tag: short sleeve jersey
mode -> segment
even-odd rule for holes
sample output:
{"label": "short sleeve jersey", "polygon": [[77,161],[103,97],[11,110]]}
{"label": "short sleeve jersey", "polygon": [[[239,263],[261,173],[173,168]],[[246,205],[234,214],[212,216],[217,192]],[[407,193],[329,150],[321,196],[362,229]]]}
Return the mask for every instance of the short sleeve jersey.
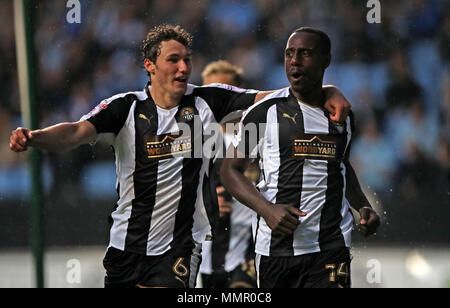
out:
{"label": "short sleeve jersey", "polygon": [[338,127],[331,121],[329,113],[321,108],[308,105],[294,97],[289,88],[285,88],[270,95],[250,108],[244,115],[239,132],[234,142],[238,150],[244,157],[259,158],[262,172],[262,177],[258,187],[262,195],[269,201],[275,204],[289,204],[307,213],[307,217],[299,217],[300,224],[291,236],[282,236],[273,233],[262,217],[256,217],[254,223],[256,253],[267,256],[291,256],[312,253],[340,247],[350,247],[353,218],[349,208],[349,203],[345,197],[346,183],[346,167],[344,161],[348,159],[350,144],[354,128],[352,114],[347,120],[344,127]]}
{"label": "short sleeve jersey", "polygon": [[110,246],[122,250],[151,256],[163,254],[171,249],[178,250],[183,253],[190,251],[193,246],[193,240],[201,242],[210,231],[210,225],[202,199],[201,191],[205,164],[201,151],[195,155],[194,150],[201,147],[206,138],[204,133],[209,124],[218,122],[229,113],[249,108],[253,103],[257,92],[218,84],[200,87],[190,84],[178,107],[168,110],[158,107],[150,95],[149,86],[143,91],[119,94],[101,102],[93,111],[82,118],[92,123],[97,130],[98,138],[112,145],[116,159],[117,191],[120,196],[115,209],[111,216],[113,223],[110,232]]}

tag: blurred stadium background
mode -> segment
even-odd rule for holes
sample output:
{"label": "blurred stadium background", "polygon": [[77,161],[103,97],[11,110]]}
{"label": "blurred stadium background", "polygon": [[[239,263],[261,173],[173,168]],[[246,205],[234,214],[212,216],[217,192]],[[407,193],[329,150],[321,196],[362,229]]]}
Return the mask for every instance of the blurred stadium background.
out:
{"label": "blurred stadium background", "polygon": [[[450,287],[450,198],[449,179],[450,157],[450,0],[415,0],[381,1],[381,24],[368,24],[366,1],[284,0],[163,0],[147,1],[81,0],[81,24],[68,24],[66,1],[36,0],[35,44],[38,68],[38,98],[40,105],[42,127],[65,121],[76,121],[103,99],[124,91],[140,90],[145,86],[147,77],[139,62],[138,51],[140,43],[149,28],[160,23],[180,24],[194,34],[194,71],[190,83],[201,84],[201,70],[210,60],[225,59],[244,68],[247,88],[270,90],[288,85],[284,72],[283,55],[286,40],[292,31],[302,25],[318,26],[330,35],[333,45],[333,62],[326,75],[326,82],[338,86],[352,103],[359,130],[352,151],[352,161],[364,188],[382,217],[384,223],[376,237],[366,240],[355,234],[353,274],[354,287]],[[99,144],[94,147],[85,146],[64,155],[45,154],[43,181],[45,189],[46,286],[55,287],[101,287],[103,278],[102,258],[109,236],[108,216],[116,201],[114,164],[111,150]],[[19,98],[13,13],[13,0],[1,0],[0,8],[0,287],[33,287],[32,259],[30,254],[29,173],[25,156],[12,153],[8,148],[10,131],[22,124]],[[81,284],[68,284],[66,277],[70,258],[80,260],[83,275]],[[381,264],[381,283],[369,283],[371,259]]]}

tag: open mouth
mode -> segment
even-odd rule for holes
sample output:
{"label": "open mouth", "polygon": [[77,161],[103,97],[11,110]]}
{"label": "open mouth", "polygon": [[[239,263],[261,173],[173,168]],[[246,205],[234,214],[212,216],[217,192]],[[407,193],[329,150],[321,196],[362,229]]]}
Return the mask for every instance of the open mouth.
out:
{"label": "open mouth", "polygon": [[302,73],[300,72],[295,72],[290,75],[295,79],[300,79],[306,76]]}
{"label": "open mouth", "polygon": [[187,77],[176,77],[175,80],[176,81],[183,83],[185,83],[189,80],[188,79]]}
{"label": "open mouth", "polygon": [[306,82],[307,80],[307,75],[301,72],[296,71],[291,73],[291,82],[297,84],[302,84]]}

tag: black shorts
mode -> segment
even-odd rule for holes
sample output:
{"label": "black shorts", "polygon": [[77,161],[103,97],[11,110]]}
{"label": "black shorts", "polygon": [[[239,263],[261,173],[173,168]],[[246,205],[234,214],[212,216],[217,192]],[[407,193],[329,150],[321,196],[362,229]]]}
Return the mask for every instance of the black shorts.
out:
{"label": "black shorts", "polygon": [[250,260],[240,265],[230,272],[222,271],[217,271],[210,275],[202,274],[202,280],[203,288],[257,288],[256,278],[256,274],[254,260]]}
{"label": "black shorts", "polygon": [[201,274],[202,284],[202,288],[208,289],[212,289],[227,288],[227,287],[229,283],[229,273],[225,271],[216,271],[211,274]]}
{"label": "black shorts", "polygon": [[257,288],[256,273],[254,258],[242,264],[230,273],[230,279],[228,287],[231,288]]}
{"label": "black shorts", "polygon": [[190,288],[195,287],[198,266],[201,260],[198,254],[194,253],[191,255],[181,255],[170,251],[160,256],[146,256],[123,251],[110,247],[107,252],[103,262],[104,268],[106,269],[105,288],[134,288],[139,287],[148,288],[154,287],[177,288]]}
{"label": "black shorts", "polygon": [[350,266],[351,260],[350,252],[348,248],[338,248],[321,252],[297,256],[287,257],[275,257],[257,256],[257,269],[260,286],[262,288],[351,288]]}

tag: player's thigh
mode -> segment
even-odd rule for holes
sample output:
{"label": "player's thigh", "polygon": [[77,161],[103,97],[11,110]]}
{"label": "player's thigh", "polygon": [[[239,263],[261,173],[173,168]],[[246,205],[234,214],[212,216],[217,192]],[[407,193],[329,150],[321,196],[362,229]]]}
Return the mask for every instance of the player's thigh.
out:
{"label": "player's thigh", "polygon": [[225,271],[217,271],[209,275],[202,274],[202,278],[203,288],[209,289],[226,288],[228,287],[230,278],[229,277],[229,273]]}
{"label": "player's thigh", "polygon": [[150,259],[143,265],[142,276],[140,281],[137,287],[144,288],[186,288],[193,287],[191,284],[191,262],[192,256],[188,255],[181,255],[170,253],[154,259]]}
{"label": "player's thigh", "polygon": [[106,271],[105,284],[105,288],[135,288],[140,278],[140,264],[144,256],[142,256],[123,251],[110,247],[108,249],[103,261],[103,264]]}
{"label": "player's thigh", "polygon": [[292,262],[290,257],[272,257],[257,255],[255,261],[257,276],[258,287],[266,289],[273,288],[292,288],[292,280],[290,279],[291,273],[290,267]]}
{"label": "player's thigh", "polygon": [[234,270],[230,274],[230,281],[228,287],[231,288],[257,288],[256,273],[255,264],[254,259],[247,261],[239,266]]}
{"label": "player's thigh", "polygon": [[351,288],[351,258],[349,248],[339,248],[323,252],[318,254],[308,272],[308,276],[305,285],[306,288]]}

